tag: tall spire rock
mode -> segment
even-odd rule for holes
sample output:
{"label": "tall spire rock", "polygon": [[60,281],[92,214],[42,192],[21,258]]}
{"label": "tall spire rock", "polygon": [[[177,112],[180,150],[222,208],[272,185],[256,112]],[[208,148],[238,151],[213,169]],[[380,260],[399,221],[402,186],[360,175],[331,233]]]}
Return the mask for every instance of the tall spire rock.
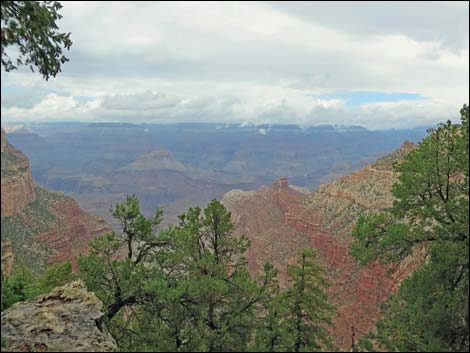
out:
{"label": "tall spire rock", "polygon": [[285,177],[279,177],[273,184],[273,190],[280,192],[284,191],[285,189],[286,191],[289,186],[288,179]]}

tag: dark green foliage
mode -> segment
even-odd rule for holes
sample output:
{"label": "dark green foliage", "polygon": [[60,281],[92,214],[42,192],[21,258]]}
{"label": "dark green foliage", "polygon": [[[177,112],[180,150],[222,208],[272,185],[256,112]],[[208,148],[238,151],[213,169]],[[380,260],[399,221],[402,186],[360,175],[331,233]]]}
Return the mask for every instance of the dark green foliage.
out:
{"label": "dark green foliage", "polygon": [[328,325],[331,325],[331,318],[334,308],[328,304],[328,299],[325,290],[328,286],[328,282],[323,276],[323,272],[319,266],[315,263],[315,257],[313,251],[309,250],[304,250],[297,265],[288,267],[288,273],[292,282],[292,287],[286,290],[281,296],[280,305],[285,315],[284,332],[282,336],[282,347],[284,351],[304,352],[307,351],[318,351],[324,349],[332,350],[333,346],[327,331]]}
{"label": "dark green foliage", "polygon": [[[244,350],[252,336],[254,327],[254,317],[256,304],[262,300],[265,286],[260,287],[250,278],[245,260],[241,255],[248,248],[249,243],[245,237],[236,238],[232,236],[233,225],[230,220],[230,213],[218,202],[213,199],[203,212],[200,208],[193,208],[180,217],[181,221],[180,225],[174,229],[172,243],[176,260],[174,264],[180,278],[178,303],[184,316],[191,318],[194,332],[188,337],[182,337],[182,341],[187,340],[192,341],[194,336],[199,340],[198,345],[202,350],[213,351],[231,351]],[[181,349],[176,341],[175,349]]]}
{"label": "dark green foliage", "polygon": [[50,266],[38,277],[36,285],[39,294],[43,293],[47,293],[56,287],[61,286],[65,284],[78,278],[76,274],[72,272],[72,266],[71,262],[67,261],[62,263],[58,263]]}
{"label": "dark green foliage", "polygon": [[[308,320],[301,325],[302,344],[299,350],[310,347],[327,348],[329,342],[323,324],[328,321],[326,297],[322,289],[326,283],[319,275],[319,270],[308,253],[303,254],[301,265],[304,271],[303,291],[288,291],[285,295],[279,294],[276,270],[270,265],[266,265],[263,272],[256,279],[251,278],[243,253],[250,245],[245,236],[235,237],[230,214],[220,202],[213,199],[204,210],[196,207],[181,215],[179,225],[156,233],[154,229],[161,221],[161,211],[152,218],[142,217],[138,200],[134,197],[128,197],[125,202],[116,206],[112,214],[119,220],[123,230],[122,234],[113,233],[93,240],[91,255],[79,258],[80,271],[88,286],[105,303],[106,309],[105,323],[117,340],[122,350],[137,351],[236,351],[267,350],[271,344],[271,350],[290,350],[294,345],[290,340],[290,304],[292,300],[302,306],[302,315],[308,315]],[[294,266],[291,270],[295,289],[300,280]]]}
{"label": "dark green foliage", "polygon": [[1,311],[5,310],[15,303],[21,301],[31,299],[41,294],[49,293],[55,287],[60,286],[77,278],[77,277],[72,271],[71,262],[67,262],[55,264],[47,268],[42,275],[38,276],[34,274],[27,266],[20,266],[11,277],[7,277],[2,274],[1,291]]}
{"label": "dark green foliage", "polygon": [[[312,250],[305,250],[300,254],[298,264],[288,266],[291,287],[280,292],[276,281],[273,281],[264,304],[263,314],[256,335],[255,351],[274,352],[297,352],[330,350],[334,349],[328,330],[331,326],[331,318],[335,309],[329,303],[325,290],[329,285],[325,278],[322,270],[315,262],[315,256]],[[269,265],[264,271],[275,276]]]}
{"label": "dark green foliage", "polygon": [[269,263],[264,266],[264,271],[271,284],[266,291],[266,297],[262,304],[262,318],[258,323],[256,331],[255,343],[253,347],[253,351],[262,352],[262,351],[273,352],[280,351],[282,340],[285,330],[283,330],[283,324],[286,313],[286,309],[281,304],[280,288],[277,278],[277,270]]}
{"label": "dark green foliage", "polygon": [[146,314],[141,308],[144,304],[150,301],[159,300],[161,291],[166,290],[165,273],[166,268],[165,249],[167,242],[168,232],[164,231],[157,233],[155,229],[161,221],[161,212],[157,211],[154,217],[146,218],[141,213],[138,198],[129,195],[124,203],[116,205],[112,212],[121,225],[123,230],[121,234],[113,233],[96,238],[91,244],[90,255],[79,258],[79,267],[81,275],[90,289],[104,302],[106,315],[104,320],[121,345],[133,343],[134,347],[128,349],[145,350],[148,345],[146,339],[147,331],[137,343],[136,336],[133,332],[140,329],[135,327],[141,318],[147,325]]}
{"label": "dark green foliage", "polygon": [[363,348],[369,350],[373,347],[372,343],[389,350],[408,351],[469,351],[468,321],[469,243],[469,147],[468,106],[464,105],[461,111],[461,124],[444,123],[429,131],[429,135],[421,142],[416,150],[405,156],[403,161],[394,167],[400,174],[398,182],[393,186],[394,203],[392,208],[382,213],[361,217],[353,233],[356,239],[351,248],[351,254],[363,264],[377,258],[384,262],[397,261],[413,253],[417,246],[427,252],[427,262],[401,285],[398,293],[387,302],[386,316],[377,326],[377,332]]}
{"label": "dark green foliage", "polygon": [[[386,305],[387,314],[386,318],[378,323],[378,334],[375,338],[380,345],[394,351],[465,351],[468,346],[468,334],[465,330],[462,303],[466,295],[466,285],[468,280],[458,278],[464,274],[463,267],[458,265],[462,255],[462,249],[456,248],[455,244],[449,243],[442,246],[434,247],[431,256],[432,260],[418,270],[408,279],[402,283],[399,294],[391,298]],[[450,271],[448,270],[460,267],[461,271]]]}
{"label": "dark green foliage", "polygon": [[[160,278],[163,274],[160,270],[150,265],[157,249],[165,246],[166,232],[155,233],[154,228],[161,222],[161,212],[157,211],[154,217],[146,218],[141,214],[138,198],[129,195],[124,203],[118,204],[112,212],[116,219],[120,221],[123,230],[122,234],[112,233],[96,238],[91,244],[90,255],[79,258],[79,268],[89,288],[93,289],[103,302],[107,305],[106,318],[109,322],[123,307],[139,304],[149,296],[146,286],[151,280]],[[118,252],[124,245],[128,253],[121,260]]]}
{"label": "dark green foliage", "polygon": [[18,301],[22,301],[27,299],[26,290],[27,283],[24,277],[18,274],[10,277],[7,277],[2,274],[1,283],[1,309],[2,311],[8,308]]}
{"label": "dark green foliage", "polygon": [[[70,33],[61,33],[56,22],[62,17],[58,12],[62,6],[58,1],[1,1],[1,16],[2,20],[1,31],[1,61],[2,65],[6,71],[11,71],[22,65],[29,66],[33,72],[35,67],[47,81],[51,75],[54,77],[61,71],[61,66],[69,60],[63,55],[63,50],[71,47]],[[14,63],[7,53],[8,47],[13,47],[18,50],[18,56]]]}

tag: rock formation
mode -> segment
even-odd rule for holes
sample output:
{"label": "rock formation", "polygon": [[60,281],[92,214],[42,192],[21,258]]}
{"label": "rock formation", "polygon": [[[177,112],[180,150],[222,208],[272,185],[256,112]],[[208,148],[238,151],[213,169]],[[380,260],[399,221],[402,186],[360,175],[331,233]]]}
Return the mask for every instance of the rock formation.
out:
{"label": "rock formation", "polygon": [[183,163],[176,159],[168,149],[161,148],[152,151],[146,154],[139,156],[136,160],[122,168],[122,170],[141,171],[166,171],[186,172],[187,170],[186,166]]}
{"label": "rock formation", "polygon": [[2,129],[1,140],[1,228],[2,250],[2,272],[9,274],[16,263],[25,263],[35,270],[40,270],[49,264],[66,260],[71,260],[75,269],[76,259],[79,254],[87,252],[89,241],[98,235],[110,230],[104,220],[83,211],[75,200],[57,193],[51,192],[35,185],[32,179],[27,157],[8,142]]}
{"label": "rock formation", "polygon": [[283,178],[274,182],[272,187],[263,187],[257,191],[246,192],[238,190],[227,193],[222,201],[232,213],[237,233],[247,235],[252,242],[247,254],[250,271],[254,274],[261,268],[263,263],[269,261],[279,270],[280,282],[284,287],[289,285],[286,270],[288,264],[295,262],[300,251],[306,247],[315,248],[319,262],[323,265],[332,284],[328,292],[330,299],[337,307],[332,334],[337,347],[342,350],[349,350],[351,342],[351,335],[353,325],[357,338],[373,329],[377,320],[381,317],[381,305],[403,279],[421,263],[420,255],[410,258],[392,268],[378,263],[372,263],[365,267],[360,267],[349,254],[348,250],[352,241],[351,231],[360,214],[364,212],[377,211],[390,206],[392,202],[391,187],[397,176],[392,169],[392,164],[413,148],[411,144],[405,143],[399,150],[352,174],[341,178],[329,184],[322,185],[314,192],[307,195],[288,185],[287,180]]}
{"label": "rock formation", "polygon": [[8,143],[4,130],[2,128],[1,133],[1,213],[2,217],[7,216],[13,216],[19,213],[22,209],[35,200],[35,194],[34,185],[27,157],[22,153]]}
{"label": "rock formation", "polygon": [[1,314],[1,323],[2,341],[6,344],[5,351],[38,352],[52,351],[75,352],[107,352],[114,351],[117,347],[115,341],[107,331],[96,322],[104,315],[102,309],[103,305],[95,295],[87,291],[83,283],[79,281],[75,281],[64,286],[55,288],[51,293],[40,296],[34,300],[23,302],[18,302]]}
{"label": "rock formation", "polygon": [[10,241],[5,240],[1,240],[1,269],[2,273],[9,274],[10,274],[12,269],[14,257],[13,256],[12,246]]}

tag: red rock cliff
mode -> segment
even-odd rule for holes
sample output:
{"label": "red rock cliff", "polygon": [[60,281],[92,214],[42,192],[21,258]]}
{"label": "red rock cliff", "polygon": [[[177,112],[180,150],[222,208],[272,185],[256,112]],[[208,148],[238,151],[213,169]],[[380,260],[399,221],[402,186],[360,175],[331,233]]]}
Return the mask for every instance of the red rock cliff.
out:
{"label": "red rock cliff", "polygon": [[1,133],[1,216],[12,216],[21,212],[29,203],[33,202],[35,198],[34,185],[27,157],[21,152],[9,144],[6,137],[5,131],[2,128]]}
{"label": "red rock cliff", "polygon": [[8,143],[5,134],[2,128],[1,137],[1,194],[2,254],[2,270],[8,274],[17,262],[27,263],[34,269],[40,269],[49,264],[70,260],[75,270],[77,255],[87,253],[90,240],[100,234],[110,231],[110,227],[102,219],[83,211],[75,200],[36,186],[33,182],[28,159],[24,154]]}
{"label": "red rock cliff", "polygon": [[271,187],[263,187],[256,191],[248,191],[235,190],[226,194],[222,201],[232,213],[238,234],[245,234],[251,239],[251,246],[247,253],[250,270],[254,275],[266,261],[273,263],[279,271],[281,285],[288,285],[286,273],[287,264],[295,262],[298,254],[303,248],[310,247],[316,250],[319,261],[323,265],[332,284],[328,292],[330,299],[337,307],[337,314],[334,318],[334,328],[332,332],[337,347],[342,350],[349,350],[351,340],[351,326],[355,325],[356,339],[373,329],[377,320],[381,317],[381,305],[400,283],[421,261],[419,256],[407,259],[389,274],[389,268],[377,263],[372,263],[365,267],[360,267],[349,254],[348,250],[352,240],[351,231],[360,213],[382,209],[391,205],[392,200],[391,187],[396,177],[391,167],[392,163],[414,147],[405,144],[402,148],[353,174],[339,179],[329,184],[320,186],[316,192],[306,195],[289,186],[286,179],[278,179]]}

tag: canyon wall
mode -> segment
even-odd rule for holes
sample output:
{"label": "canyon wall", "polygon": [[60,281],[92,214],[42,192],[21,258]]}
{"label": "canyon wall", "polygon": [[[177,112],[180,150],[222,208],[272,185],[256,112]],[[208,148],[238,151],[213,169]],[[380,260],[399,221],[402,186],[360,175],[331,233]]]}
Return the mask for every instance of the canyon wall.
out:
{"label": "canyon wall", "polygon": [[28,158],[8,142],[5,134],[2,129],[1,138],[1,226],[2,252],[2,272],[9,274],[16,265],[24,264],[38,272],[50,264],[67,260],[71,260],[74,270],[77,265],[76,261],[78,254],[85,254],[88,250],[88,244],[96,236],[111,230],[103,219],[83,211],[75,200],[53,192],[35,185],[31,176]]}
{"label": "canyon wall", "polygon": [[308,247],[315,249],[318,260],[325,270],[328,278],[332,284],[328,291],[329,299],[338,309],[333,321],[332,335],[337,347],[342,350],[350,350],[353,327],[357,339],[374,328],[377,321],[381,316],[381,305],[396,288],[400,282],[423,261],[419,253],[399,264],[387,266],[374,262],[362,268],[349,254],[349,247],[352,241],[351,232],[360,214],[366,212],[375,212],[390,206],[393,200],[390,188],[397,177],[391,166],[415,147],[411,143],[405,143],[399,150],[352,174],[320,186],[314,193],[306,194],[297,188],[289,186],[285,177],[275,181],[271,187],[265,186],[256,191],[235,190],[226,194],[221,202],[231,211],[236,227],[236,234],[246,234],[251,241],[251,247],[246,253],[251,274],[257,273],[264,263],[270,261],[279,271],[281,286],[288,286],[287,265],[297,261],[297,257],[301,250]]}
{"label": "canyon wall", "polygon": [[35,198],[34,185],[27,157],[21,152],[8,143],[4,130],[2,128],[1,133],[1,216],[13,216],[21,212],[29,203],[33,202]]}

